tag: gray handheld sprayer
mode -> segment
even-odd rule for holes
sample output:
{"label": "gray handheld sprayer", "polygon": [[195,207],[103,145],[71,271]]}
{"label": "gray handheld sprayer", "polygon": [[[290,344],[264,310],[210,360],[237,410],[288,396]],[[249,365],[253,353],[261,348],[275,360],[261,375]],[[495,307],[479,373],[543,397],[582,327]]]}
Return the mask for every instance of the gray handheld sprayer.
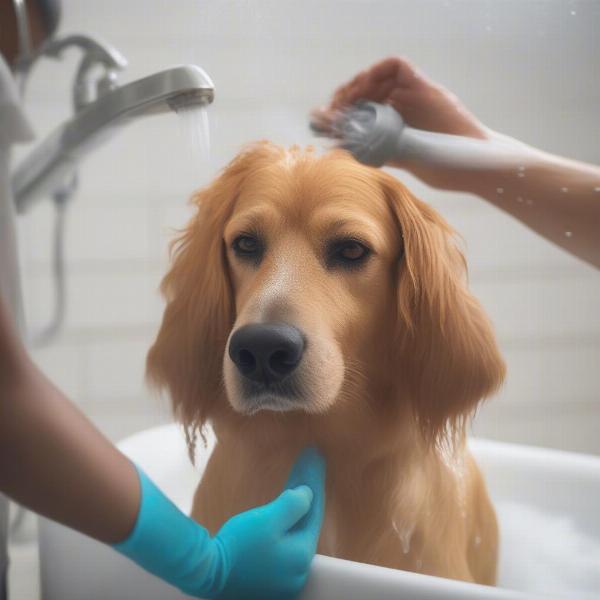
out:
{"label": "gray handheld sprayer", "polygon": [[518,166],[527,158],[527,147],[517,141],[492,133],[490,140],[483,140],[422,130],[407,126],[401,115],[391,105],[384,105],[373,102],[361,102],[342,111],[333,121],[330,127],[326,128],[314,121],[309,125],[315,134],[336,139],[338,146],[348,151],[359,161],[367,165],[379,167],[392,160],[403,161],[418,161],[451,168],[496,168]]}

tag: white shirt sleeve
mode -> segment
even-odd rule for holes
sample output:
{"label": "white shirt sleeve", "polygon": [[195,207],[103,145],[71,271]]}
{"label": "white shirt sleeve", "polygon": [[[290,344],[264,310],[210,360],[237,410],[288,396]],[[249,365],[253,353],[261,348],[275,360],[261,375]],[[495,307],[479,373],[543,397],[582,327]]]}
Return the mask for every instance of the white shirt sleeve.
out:
{"label": "white shirt sleeve", "polygon": [[10,164],[11,146],[16,143],[30,141],[33,137],[32,129],[22,110],[20,100],[13,77],[1,54],[0,57],[0,292],[5,299],[19,327],[23,328],[23,315],[16,232],[15,209],[10,178]]}

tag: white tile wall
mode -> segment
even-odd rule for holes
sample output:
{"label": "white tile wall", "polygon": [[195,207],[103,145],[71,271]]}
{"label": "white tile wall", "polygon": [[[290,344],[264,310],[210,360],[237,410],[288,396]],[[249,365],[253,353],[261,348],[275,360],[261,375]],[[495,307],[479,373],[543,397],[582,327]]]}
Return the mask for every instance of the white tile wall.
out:
{"label": "white tile wall", "polygon": [[[434,78],[452,88],[488,125],[544,148],[600,164],[598,137],[600,114],[600,3],[587,1],[469,0],[302,1],[106,0],[65,0],[62,32],[90,31],[115,44],[130,60],[123,80],[130,80],[180,62],[198,62],[216,82],[216,102],[210,109],[212,149],[209,163],[200,162],[185,145],[175,115],[156,116],[128,126],[90,158],[80,171],[80,189],[68,216],[69,314],[64,332],[51,347],[35,353],[40,366],[114,439],[169,418],[167,406],[143,387],[143,362],[163,310],[156,290],[166,267],[166,249],[171,229],[182,225],[190,214],[185,202],[194,188],[207,182],[246,142],[265,137],[281,143],[312,143],[305,120],[308,109],[326,100],[335,85],[386,54],[405,54]],[[495,322],[510,372],[503,392],[481,409],[474,431],[494,438],[600,453],[600,377],[600,275],[475,198],[431,190],[408,175],[398,173],[416,193],[438,208],[465,238],[474,289]],[[40,326],[50,313],[49,278],[50,206],[39,206],[22,220],[27,298],[31,325]],[[28,90],[28,109],[41,136],[69,113],[69,82],[76,62],[74,51],[63,64],[47,62],[36,69]]]}

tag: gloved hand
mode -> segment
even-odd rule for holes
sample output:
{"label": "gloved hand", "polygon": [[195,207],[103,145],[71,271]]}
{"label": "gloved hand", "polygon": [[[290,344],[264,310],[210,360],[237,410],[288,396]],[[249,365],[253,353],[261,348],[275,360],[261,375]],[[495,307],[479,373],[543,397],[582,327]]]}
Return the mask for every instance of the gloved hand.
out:
{"label": "gloved hand", "polygon": [[324,461],[314,448],[310,448],[303,451],[292,469],[283,493],[271,503],[248,511],[235,516],[225,523],[215,537],[215,542],[222,547],[222,552],[231,568],[223,590],[217,597],[221,600],[277,600],[295,597],[303,588],[307,578],[311,561],[316,551],[324,510],[324,491],[325,469]]}
{"label": "gloved hand", "polygon": [[224,525],[215,537],[211,538],[207,530],[185,515],[158,489],[142,470],[138,468],[141,487],[141,503],[137,521],[133,531],[127,539],[113,547],[147,570],[174,585],[186,593],[198,597],[228,600],[270,600],[292,598],[300,592],[306,580],[311,560],[316,550],[324,509],[324,490],[325,468],[324,461],[314,448],[303,451],[292,469],[283,493],[271,503],[234,516]]}

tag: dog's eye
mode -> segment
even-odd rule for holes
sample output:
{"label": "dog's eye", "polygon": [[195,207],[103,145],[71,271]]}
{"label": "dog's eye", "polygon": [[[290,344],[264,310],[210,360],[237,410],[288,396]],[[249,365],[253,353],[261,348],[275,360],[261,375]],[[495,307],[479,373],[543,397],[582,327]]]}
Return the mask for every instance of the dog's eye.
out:
{"label": "dog's eye", "polygon": [[366,253],[367,249],[359,243],[355,242],[347,242],[339,251],[339,255],[345,259],[353,261],[357,260],[363,257]]}
{"label": "dog's eye", "polygon": [[357,266],[365,260],[370,255],[371,250],[363,244],[355,240],[349,239],[344,240],[337,240],[329,244],[327,260],[328,266],[332,267],[337,265],[350,267]]}
{"label": "dog's eye", "polygon": [[259,257],[262,252],[262,244],[256,237],[248,235],[241,235],[233,240],[232,248],[238,256],[255,258]]}

